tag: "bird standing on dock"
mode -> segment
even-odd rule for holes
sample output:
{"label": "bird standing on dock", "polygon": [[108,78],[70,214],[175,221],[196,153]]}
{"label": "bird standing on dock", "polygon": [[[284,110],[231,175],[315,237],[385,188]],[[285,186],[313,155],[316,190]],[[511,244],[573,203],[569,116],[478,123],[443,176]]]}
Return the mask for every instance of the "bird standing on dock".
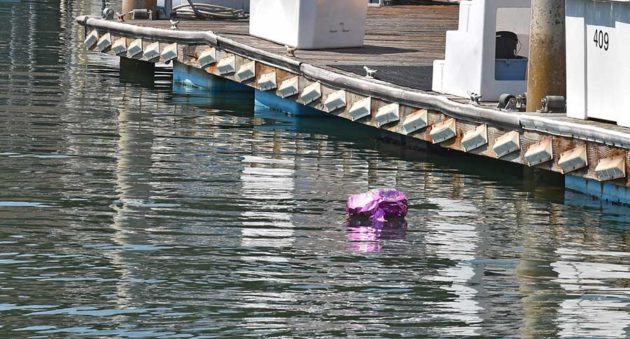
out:
{"label": "bird standing on dock", "polygon": [[376,77],[377,70],[376,69],[372,69],[367,66],[363,66],[363,67],[366,72],[366,77],[370,78],[375,79]]}
{"label": "bird standing on dock", "polygon": [[121,22],[125,22],[124,15],[125,17],[125,14],[117,12],[115,14],[116,16],[118,21]]}
{"label": "bird standing on dock", "polygon": [[287,46],[289,45],[285,45],[287,55],[291,57],[295,57],[295,53],[297,49],[298,48],[294,48]]}
{"label": "bird standing on dock", "polygon": [[171,18],[170,22],[171,26],[171,30],[178,30],[178,25],[180,22],[181,21],[172,20]]}

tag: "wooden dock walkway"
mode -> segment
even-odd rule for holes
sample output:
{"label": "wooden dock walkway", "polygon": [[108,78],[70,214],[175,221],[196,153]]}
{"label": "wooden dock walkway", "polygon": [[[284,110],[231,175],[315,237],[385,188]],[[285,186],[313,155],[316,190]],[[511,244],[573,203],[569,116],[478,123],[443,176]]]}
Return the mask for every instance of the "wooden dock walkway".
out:
{"label": "wooden dock walkway", "polygon": [[[433,60],[444,58],[446,31],[456,29],[458,22],[458,7],[450,5],[435,5],[417,6],[409,5],[377,8],[369,8],[369,18],[367,22],[365,43],[362,48],[333,49],[323,50],[297,50],[295,56],[295,60],[338,72],[346,72],[364,75],[363,65],[378,70],[378,78],[384,81],[411,88],[429,91],[431,86],[432,68]],[[235,21],[189,21],[180,21],[179,29],[185,31],[209,31],[248,46],[278,55],[286,55],[284,46],[248,35],[249,25],[247,20]],[[133,21],[133,25],[166,29],[170,29],[169,21],[144,21]]]}
{"label": "wooden dock walkway", "polygon": [[[77,21],[86,28],[86,47],[93,50],[151,62],[175,60],[180,63],[202,69],[208,73],[244,84],[343,118],[438,145],[445,148],[564,173],[579,185],[588,186],[587,193],[603,196],[604,192],[615,191],[611,199],[630,203],[630,181],[625,171],[630,162],[630,129],[604,123],[566,118],[564,114],[551,114],[508,112],[493,108],[494,103],[474,104],[467,99],[431,92],[432,61],[444,57],[446,31],[457,29],[458,5],[417,5],[369,8],[365,46],[361,48],[307,51],[298,49],[294,57],[288,56],[284,46],[250,36],[247,21],[182,21],[177,30],[171,30],[169,21],[133,21],[124,23],[80,16]],[[378,70],[377,79],[364,77],[363,65]]]}

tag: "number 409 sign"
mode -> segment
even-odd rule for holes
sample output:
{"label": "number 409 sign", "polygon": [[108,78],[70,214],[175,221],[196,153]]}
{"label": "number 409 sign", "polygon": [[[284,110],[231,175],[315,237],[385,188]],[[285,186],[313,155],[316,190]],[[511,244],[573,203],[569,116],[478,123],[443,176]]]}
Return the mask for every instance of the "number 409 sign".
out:
{"label": "number 409 sign", "polygon": [[595,32],[593,38],[594,43],[597,48],[602,49],[607,52],[609,48],[610,40],[609,33],[599,29],[595,29]]}

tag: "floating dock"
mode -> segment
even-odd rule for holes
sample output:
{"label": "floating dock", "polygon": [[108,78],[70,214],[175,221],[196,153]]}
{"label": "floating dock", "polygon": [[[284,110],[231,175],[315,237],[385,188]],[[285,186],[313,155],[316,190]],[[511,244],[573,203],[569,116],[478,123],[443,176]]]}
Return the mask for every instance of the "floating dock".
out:
{"label": "floating dock", "polygon": [[[247,21],[183,21],[173,30],[169,21],[136,21],[120,22],[93,17],[79,16],[76,21],[85,27],[85,46],[91,50],[149,63],[172,62],[203,71],[207,74],[236,82],[277,97],[308,106],[316,110],[452,150],[548,170],[565,174],[567,188],[614,202],[630,203],[630,183],[625,169],[629,166],[630,129],[607,123],[569,118],[563,113],[528,113],[503,111],[496,108],[496,103],[473,103],[471,99],[431,92],[433,61],[444,57],[446,31],[456,29],[458,24],[458,6],[440,5],[417,5],[369,8],[364,48],[307,51],[299,50],[291,57],[284,46],[250,36]],[[366,77],[364,66],[377,70],[375,78]]]}

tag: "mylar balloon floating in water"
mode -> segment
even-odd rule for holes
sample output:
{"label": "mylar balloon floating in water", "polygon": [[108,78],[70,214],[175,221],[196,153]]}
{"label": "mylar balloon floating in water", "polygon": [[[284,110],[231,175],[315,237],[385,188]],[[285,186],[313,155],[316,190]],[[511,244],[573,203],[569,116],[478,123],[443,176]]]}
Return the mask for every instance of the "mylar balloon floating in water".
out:
{"label": "mylar balloon floating in water", "polygon": [[376,189],[365,193],[353,195],[349,197],[346,205],[348,214],[351,217],[361,216],[368,217],[373,220],[383,221],[392,218],[402,218],[407,214],[408,208],[408,202],[404,193],[394,189]]}

